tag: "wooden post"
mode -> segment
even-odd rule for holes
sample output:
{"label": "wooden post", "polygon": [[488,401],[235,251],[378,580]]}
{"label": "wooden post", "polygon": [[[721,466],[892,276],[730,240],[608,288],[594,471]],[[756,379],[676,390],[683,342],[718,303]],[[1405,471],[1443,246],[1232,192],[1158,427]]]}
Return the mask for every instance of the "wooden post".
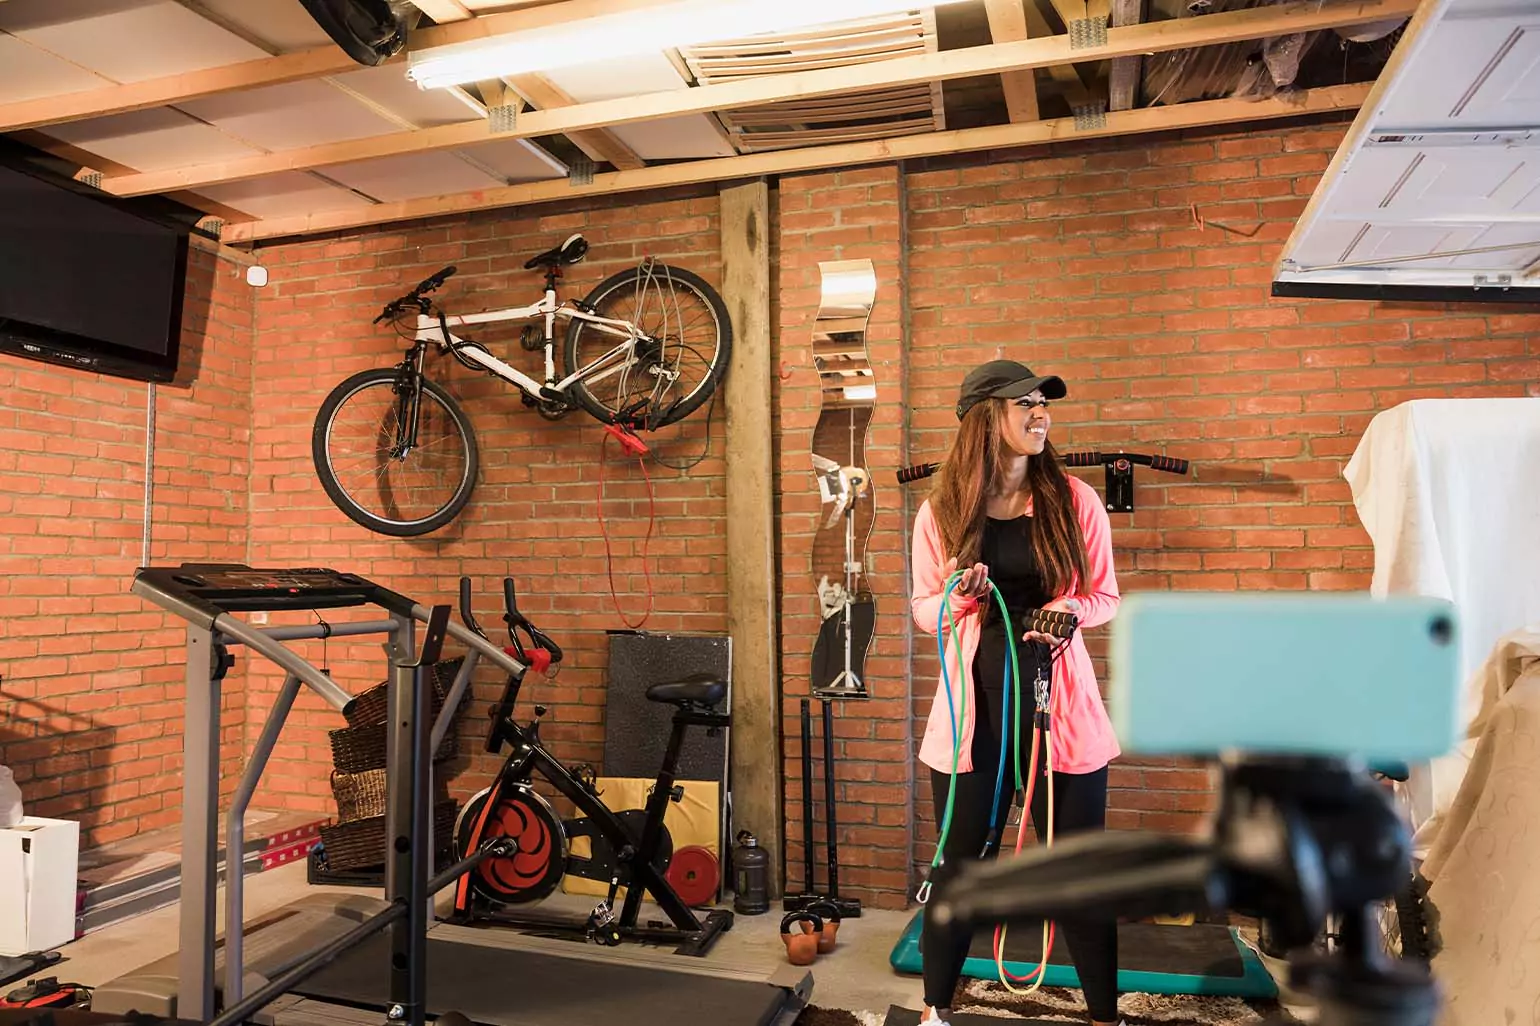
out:
{"label": "wooden post", "polygon": [[724,390],[729,632],[732,640],[732,713],[731,768],[734,830],[750,829],[771,859],[770,876],[771,897],[779,897],[783,827],[781,775],[780,686],[777,643],[774,503],[768,185],[763,179],[725,186],[720,191],[722,294],[729,310],[735,342]]}

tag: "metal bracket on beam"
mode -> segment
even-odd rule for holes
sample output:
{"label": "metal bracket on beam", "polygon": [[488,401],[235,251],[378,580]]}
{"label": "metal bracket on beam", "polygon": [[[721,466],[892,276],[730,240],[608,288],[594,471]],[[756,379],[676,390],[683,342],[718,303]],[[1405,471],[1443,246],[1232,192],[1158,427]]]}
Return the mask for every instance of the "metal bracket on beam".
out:
{"label": "metal bracket on beam", "polygon": [[216,217],[208,217],[199,222],[198,227],[201,230],[211,235],[217,239],[221,237],[224,225],[224,220]]}
{"label": "metal bracket on beam", "polygon": [[1107,122],[1107,100],[1099,99],[1087,104],[1073,108],[1075,130],[1082,131],[1105,128]]}
{"label": "metal bracket on beam", "polygon": [[1107,45],[1107,25],[1104,18],[1077,18],[1069,22],[1070,47],[1072,50]]}
{"label": "metal bracket on beam", "polygon": [[517,102],[488,107],[489,131],[493,134],[509,133],[516,130],[519,109]]}
{"label": "metal bracket on beam", "polygon": [[593,161],[582,158],[578,158],[571,161],[569,167],[569,184],[573,186],[587,186],[592,184],[594,179],[595,165]]}
{"label": "metal bracket on beam", "polygon": [[90,171],[80,176],[77,180],[95,189],[100,189],[102,184],[103,176],[101,172],[97,171]]}

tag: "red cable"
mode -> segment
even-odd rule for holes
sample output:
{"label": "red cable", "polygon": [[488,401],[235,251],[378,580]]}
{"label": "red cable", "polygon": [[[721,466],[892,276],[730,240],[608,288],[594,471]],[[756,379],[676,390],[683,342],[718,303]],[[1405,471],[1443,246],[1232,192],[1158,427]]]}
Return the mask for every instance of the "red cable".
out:
{"label": "red cable", "polygon": [[[605,544],[607,571],[612,599],[618,615],[628,629],[639,629],[647,620],[653,609],[654,599],[648,563],[650,544],[655,522],[655,502],[653,490],[644,457],[647,450],[641,440],[612,425],[606,425],[604,437],[601,442],[601,458],[599,466],[598,497],[598,517]],[[613,558],[603,510],[604,476],[608,440],[612,436],[617,437],[624,448],[636,454],[648,490],[649,502],[649,520],[647,533],[644,540],[642,558],[648,594],[647,612],[634,624],[629,621],[620,605],[613,580]]]}
{"label": "red cable", "polygon": [[[999,923],[995,926],[992,944],[992,953],[998,955],[1001,971],[1013,981],[1019,983],[1029,983],[1044,974],[1055,936],[1056,924],[1050,920],[1047,943],[1041,955],[1037,968],[1023,976],[1019,976],[1004,968],[1002,945],[1002,927]],[[1030,764],[1032,771],[1026,782],[1022,816],[1019,822],[1015,853],[1019,855],[1022,849],[1028,815],[1031,809],[1036,775],[1036,766],[1040,749],[1041,729],[1034,725]]]}

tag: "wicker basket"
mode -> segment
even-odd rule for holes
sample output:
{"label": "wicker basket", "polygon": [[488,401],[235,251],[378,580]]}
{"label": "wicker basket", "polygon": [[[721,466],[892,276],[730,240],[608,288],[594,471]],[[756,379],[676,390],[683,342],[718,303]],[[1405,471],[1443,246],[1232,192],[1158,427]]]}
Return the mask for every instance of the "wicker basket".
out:
{"label": "wicker basket", "polygon": [[[384,866],[387,846],[385,817],[381,815],[319,828],[328,870],[351,870]],[[442,799],[435,804],[433,816],[435,841],[442,845],[449,837],[453,829],[457,806],[453,799]]]}
{"label": "wicker basket", "polygon": [[383,768],[359,772],[333,772],[331,782],[337,806],[339,824],[383,816],[386,808],[386,772]]}
{"label": "wicker basket", "polygon": [[[388,719],[388,680],[374,686],[354,697],[343,709],[343,714],[351,728],[383,725]],[[432,669],[433,696],[432,701],[432,716],[437,716],[464,661],[464,656],[436,663]]]}
{"label": "wicker basket", "polygon": [[[385,727],[388,710],[388,682],[381,682],[352,699],[342,711],[350,726],[329,732],[335,770],[340,773],[355,774],[384,769],[387,763]],[[463,656],[434,664],[432,677],[433,689],[431,715],[436,721],[463,661]],[[455,756],[458,747],[456,721],[452,719],[434,756],[435,763]]]}

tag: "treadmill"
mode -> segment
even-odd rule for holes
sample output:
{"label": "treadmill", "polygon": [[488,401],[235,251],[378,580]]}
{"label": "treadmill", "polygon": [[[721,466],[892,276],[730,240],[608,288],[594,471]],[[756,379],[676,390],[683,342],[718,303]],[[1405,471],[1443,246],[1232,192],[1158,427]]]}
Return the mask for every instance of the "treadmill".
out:
{"label": "treadmill", "polygon": [[[387,906],[383,899],[359,894],[313,894],[250,923],[244,923],[241,872],[226,873],[226,935],[216,938],[218,784],[221,682],[235,661],[231,649],[242,647],[271,659],[286,675],[226,814],[226,850],[240,850],[245,813],[300,687],[307,686],[340,712],[353,697],[283,642],[326,637],[383,634],[391,663],[409,662],[414,652],[414,627],[429,620],[429,608],[359,576],[323,568],[257,569],[241,564],[197,563],[137,570],[131,591],[187,620],[180,951],[94,989],[92,1010],[120,1015],[138,1013],[206,1022],[302,961],[308,951],[345,935]],[[708,1014],[715,1026],[789,1026],[811,998],[812,975],[788,964],[768,973],[652,951],[603,948],[509,931],[436,922],[427,935],[427,1015],[433,1017],[452,1010],[488,1026],[612,1026],[619,1015],[637,1026],[671,1026],[681,1015]],[[376,935],[365,940],[252,1015],[250,1020],[268,1026],[341,1026],[389,1019],[389,939]],[[469,650],[431,731],[431,750],[438,747],[482,657],[509,674],[522,675],[526,668],[502,649],[451,620],[446,629]],[[382,618],[322,624],[258,627],[235,613],[373,606]]]}

